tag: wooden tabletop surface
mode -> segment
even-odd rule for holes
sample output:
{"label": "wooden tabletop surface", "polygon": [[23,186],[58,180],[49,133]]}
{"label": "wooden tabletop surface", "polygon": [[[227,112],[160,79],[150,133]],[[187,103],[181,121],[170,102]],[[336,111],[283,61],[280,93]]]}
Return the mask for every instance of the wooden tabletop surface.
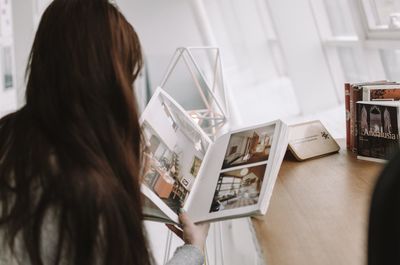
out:
{"label": "wooden tabletop surface", "polygon": [[344,265],[364,265],[366,261],[366,244],[369,206],[372,190],[383,165],[377,163],[358,160],[343,147],[344,141],[339,141],[343,149],[337,154],[302,162],[285,160],[280,171],[266,216],[254,219],[253,222],[267,265],[323,265],[327,264]]}

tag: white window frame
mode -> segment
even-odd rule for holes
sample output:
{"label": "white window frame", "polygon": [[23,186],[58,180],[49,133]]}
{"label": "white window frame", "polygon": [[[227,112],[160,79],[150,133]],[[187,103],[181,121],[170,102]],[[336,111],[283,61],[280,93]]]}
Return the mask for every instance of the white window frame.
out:
{"label": "white window frame", "polygon": [[[324,47],[324,51],[326,59],[330,69],[331,75],[338,93],[343,94],[343,84],[347,81],[344,74],[344,70],[341,64],[338,48],[356,48],[357,55],[361,58],[366,58],[364,52],[360,51],[363,44],[358,35],[352,36],[334,36],[330,24],[329,17],[327,13],[325,5],[323,0],[310,0],[311,9],[312,9],[315,22],[319,32],[322,46]],[[340,103],[344,103],[344,97],[340,97]]]}
{"label": "white window frame", "polygon": [[[248,49],[252,52],[248,47],[249,43],[243,43],[244,30],[241,25],[227,27],[224,23],[230,22],[234,24],[238,22],[236,17],[232,17],[226,18],[222,12],[231,12],[226,15],[232,16],[235,12],[240,13],[240,6],[230,0],[217,1],[213,0],[192,0],[193,11],[206,44],[210,44],[208,40],[212,39],[212,46],[218,46],[222,45],[218,41],[222,41],[226,48],[221,50],[226,87],[232,102],[230,111],[231,117],[235,117],[232,126],[248,126],[252,124],[259,123],[266,119],[266,112],[269,119],[274,119],[285,116],[296,115],[300,112],[298,105],[296,94],[293,88],[293,84],[288,76],[288,67],[287,58],[283,49],[283,44],[276,26],[272,10],[269,8],[267,0],[253,0],[255,7],[259,9],[258,12],[263,12],[261,16],[257,13],[260,28],[258,30],[259,34],[263,34],[263,45],[265,42],[265,48],[262,52],[266,54],[270,57],[266,73],[269,78],[253,78],[261,75],[253,74],[260,68],[254,69],[254,64],[243,63],[242,57],[243,55],[238,44],[243,44],[244,49]],[[224,35],[222,39],[217,41],[217,36],[221,29],[226,29],[229,33]],[[266,98],[268,102],[259,100],[261,96]],[[276,107],[287,106],[282,108],[276,112]],[[216,18],[223,20],[221,21],[212,21]],[[233,46],[228,44],[233,42],[237,44]],[[248,108],[247,112],[240,111]],[[242,0],[239,4],[246,4]],[[275,51],[279,49],[280,55]],[[267,103],[268,109],[264,108]],[[251,57],[254,59],[254,52]],[[229,31],[233,31],[230,35]]]}
{"label": "white window frame", "polygon": [[[257,14],[260,18],[261,26],[266,36],[267,52],[271,55],[274,70],[271,74],[276,76],[276,79],[283,79],[287,78],[286,63],[282,51],[281,43],[278,36],[277,36],[272,17],[271,16],[270,11],[265,0],[253,0],[255,5],[259,6],[259,12],[263,7],[267,13],[265,16]],[[203,34],[208,35],[205,39],[210,39],[209,36],[212,35],[212,46],[218,46],[215,36],[215,33],[210,23],[210,20],[206,11],[207,3],[203,0],[194,0],[193,2],[195,10],[195,14],[199,17],[198,21],[202,29]],[[247,67],[237,64],[235,65],[225,65],[229,76],[237,77],[239,72],[243,77],[248,71],[252,71]],[[231,10],[236,13],[237,9],[234,3],[228,1],[223,4],[219,1],[215,4],[218,5],[220,10],[225,10],[224,4],[228,4]],[[281,63],[275,50],[280,49],[282,57],[282,61]],[[237,54],[234,59],[237,62],[242,61]],[[236,30],[240,31],[242,30],[239,25]],[[249,82],[247,79],[243,83]],[[213,33],[206,33],[203,32],[211,32]],[[238,36],[243,35],[239,33]]]}
{"label": "white window frame", "polygon": [[381,49],[398,49],[400,46],[400,31],[390,30],[370,30],[368,24],[367,17],[362,0],[349,0],[350,5],[351,13],[354,14],[354,20],[357,32],[361,42],[362,47],[364,47],[366,52],[365,57],[366,58],[369,70],[369,75],[371,80],[379,80],[382,75],[387,76],[384,69],[382,60],[380,52]]}
{"label": "white window frame", "polygon": [[321,35],[321,40],[322,44],[325,48],[326,56],[328,61],[335,81],[335,85],[342,87],[345,79],[337,50],[328,48],[338,48],[343,47],[356,48],[357,55],[361,58],[362,64],[367,66],[367,70],[368,80],[377,80],[386,79],[387,74],[385,72],[380,52],[381,49],[395,49],[400,47],[400,39],[396,40],[396,35],[392,34],[393,30],[368,32],[367,18],[362,3],[363,0],[352,0],[348,1],[350,12],[354,17],[348,18],[353,20],[356,36],[350,36],[346,37],[340,36],[333,36],[331,31],[330,24],[323,1],[324,0],[310,0],[314,15],[315,21]]}
{"label": "white window frame", "polygon": [[357,10],[361,13],[361,20],[364,32],[368,40],[396,40],[400,41],[400,29],[391,29],[386,26],[377,26],[370,23],[369,17],[374,17],[373,11],[374,9],[371,4],[371,0],[357,0],[356,6]]}
{"label": "white window frame", "polygon": [[[264,5],[266,16],[258,15],[262,21],[265,33],[267,37],[268,48],[274,61],[275,69],[277,73],[280,78],[288,78],[287,68],[287,64],[286,59],[283,54],[281,43],[281,41],[277,33],[276,25],[275,25],[268,2],[264,0],[256,0],[256,3],[259,7],[260,11]],[[282,57],[282,63],[277,57],[276,49],[280,51],[279,52]]]}

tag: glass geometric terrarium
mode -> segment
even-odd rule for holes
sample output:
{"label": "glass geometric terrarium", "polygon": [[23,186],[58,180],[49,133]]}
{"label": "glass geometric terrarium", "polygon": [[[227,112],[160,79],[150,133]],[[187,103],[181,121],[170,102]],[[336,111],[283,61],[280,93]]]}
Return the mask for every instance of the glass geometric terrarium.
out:
{"label": "glass geometric terrarium", "polygon": [[227,111],[228,109],[225,91],[220,53],[219,48],[209,47],[181,47],[176,50],[169,65],[167,72],[160,86],[172,96],[188,113],[191,118],[211,137],[215,135],[222,126],[226,123],[228,115]]}

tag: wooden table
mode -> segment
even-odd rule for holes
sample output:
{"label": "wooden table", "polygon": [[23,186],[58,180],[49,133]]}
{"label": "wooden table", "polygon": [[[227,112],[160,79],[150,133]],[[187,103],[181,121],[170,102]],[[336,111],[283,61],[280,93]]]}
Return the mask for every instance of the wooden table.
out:
{"label": "wooden table", "polygon": [[366,265],[366,246],[369,206],[371,194],[378,175],[382,168],[382,164],[358,160],[343,147],[345,141],[340,141],[342,150],[337,154],[304,162],[289,161],[285,160],[280,171],[266,216],[253,220],[254,227],[267,265],[323,265],[327,264],[344,265]]}

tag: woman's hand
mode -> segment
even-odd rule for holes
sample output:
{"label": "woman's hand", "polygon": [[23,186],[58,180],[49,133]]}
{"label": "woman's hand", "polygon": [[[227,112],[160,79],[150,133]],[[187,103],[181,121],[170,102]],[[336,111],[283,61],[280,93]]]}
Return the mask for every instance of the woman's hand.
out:
{"label": "woman's hand", "polygon": [[198,247],[202,251],[203,251],[208,233],[210,225],[209,223],[194,224],[189,217],[186,212],[181,212],[179,215],[180,223],[181,221],[183,231],[179,229],[173,225],[167,223],[167,227],[178,236],[186,243]]}

